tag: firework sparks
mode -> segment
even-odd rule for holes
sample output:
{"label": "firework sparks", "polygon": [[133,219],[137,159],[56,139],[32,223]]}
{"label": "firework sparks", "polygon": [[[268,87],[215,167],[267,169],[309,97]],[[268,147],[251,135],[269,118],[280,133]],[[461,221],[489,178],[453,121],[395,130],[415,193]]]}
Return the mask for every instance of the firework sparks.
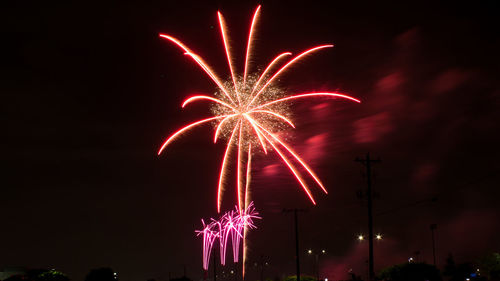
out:
{"label": "firework sparks", "polygon": [[219,233],[213,230],[213,223],[206,225],[203,219],[202,218],[203,230],[197,231],[198,235],[202,235],[203,239],[203,268],[208,269],[208,267],[210,259],[210,254],[215,240],[219,235]]}
{"label": "firework sparks", "polygon": [[[207,225],[202,218],[203,229],[195,232],[199,235],[202,235],[203,241],[203,269],[208,270],[212,248],[216,240],[219,239],[220,259],[221,264],[225,266],[226,258],[226,252],[228,241],[231,241],[234,262],[239,262],[239,253],[241,241],[245,241],[244,238],[248,229],[254,229],[256,227],[253,221],[255,219],[261,219],[255,209],[252,202],[250,202],[245,210],[239,210],[236,205],[235,210],[225,213],[219,220],[211,219],[212,222]],[[245,252],[245,245],[243,245],[243,249]]]}
{"label": "firework sparks", "polygon": [[[212,102],[211,112],[215,115],[190,124],[173,133],[163,144],[158,153],[159,154],[174,140],[183,133],[201,125],[215,122],[214,143],[218,138],[223,137],[227,139],[227,146],[223,157],[219,179],[217,195],[217,209],[219,213],[225,184],[224,180],[231,152],[235,148],[237,156],[237,170],[236,195],[238,206],[240,212],[248,207],[249,197],[248,192],[249,188],[252,152],[261,150],[267,154],[270,149],[276,152],[289,168],[304,190],[313,204],[316,204],[302,173],[310,176],[326,194],[326,189],[312,169],[276,134],[288,127],[296,128],[290,118],[289,102],[306,98],[317,98],[321,97],[345,99],[359,103],[358,99],[336,92],[308,93],[289,95],[274,84],[277,78],[298,61],[311,54],[320,50],[333,47],[330,43],[311,48],[300,53],[281,66],[274,74],[270,74],[286,57],[293,54],[289,52],[282,53],[272,60],[262,73],[251,73],[250,57],[252,53],[255,28],[259,18],[261,6],[258,6],[252,17],[247,45],[243,75],[239,77],[236,73],[228,42],[227,28],[221,13],[217,12],[222,39],[231,77],[227,82],[220,79],[204,60],[179,40],[169,35],[160,34],[161,37],[172,42],[199,65],[217,86],[218,90],[214,96],[200,95],[190,97],[181,105],[184,107],[193,102],[202,100]],[[221,241],[226,239],[220,236]]]}

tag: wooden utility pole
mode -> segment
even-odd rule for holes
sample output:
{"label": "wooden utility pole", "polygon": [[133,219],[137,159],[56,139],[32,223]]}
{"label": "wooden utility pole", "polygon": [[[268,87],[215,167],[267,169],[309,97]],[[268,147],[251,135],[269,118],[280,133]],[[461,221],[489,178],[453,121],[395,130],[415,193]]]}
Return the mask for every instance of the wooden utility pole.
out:
{"label": "wooden utility pole", "polygon": [[295,235],[296,257],[296,267],[297,281],[300,281],[300,262],[299,253],[300,255],[299,246],[299,241],[298,222],[298,212],[304,212],[306,211],[302,209],[298,209],[294,208],[296,209],[284,209],[283,212],[286,213],[293,212],[294,214]]}
{"label": "wooden utility pole", "polygon": [[366,167],[367,189],[366,194],[367,198],[368,216],[368,231],[369,253],[369,280],[372,281],[375,279],[374,265],[373,248],[373,227],[372,198],[371,175],[371,164],[380,162],[380,159],[370,159],[370,155],[371,154],[367,153],[364,159],[356,158],[355,161],[362,163]]}

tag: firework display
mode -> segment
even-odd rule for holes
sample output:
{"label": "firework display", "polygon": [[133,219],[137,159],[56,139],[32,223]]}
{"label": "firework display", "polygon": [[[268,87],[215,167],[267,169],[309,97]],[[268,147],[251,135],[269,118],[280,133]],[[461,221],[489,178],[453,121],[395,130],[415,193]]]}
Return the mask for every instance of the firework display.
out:
{"label": "firework display", "polygon": [[296,128],[290,118],[289,102],[309,98],[341,98],[360,103],[358,99],[336,92],[319,92],[288,95],[274,83],[283,73],[298,61],[310,54],[334,46],[330,44],[317,46],[300,53],[284,64],[280,64],[286,58],[293,54],[289,52],[280,53],[260,74],[257,70],[252,71],[250,63],[253,45],[254,31],[260,12],[261,6],[256,9],[251,22],[246,53],[243,75],[236,74],[228,42],[227,29],[222,14],[218,11],[218,19],[231,77],[228,81],[221,80],[202,58],[177,39],[169,35],[161,34],[159,36],[172,42],[200,66],[217,86],[217,91],[214,96],[202,95],[196,95],[188,98],[182,103],[183,108],[192,102],[204,100],[212,103],[211,111],[214,116],[200,120],[183,127],[168,137],[157,153],[161,154],[168,145],[184,133],[198,126],[210,123],[215,123],[214,143],[220,138],[227,138],[227,144],[221,165],[216,202],[218,212],[220,212],[227,171],[232,152],[236,150],[236,198],[239,210],[245,209],[250,201],[248,189],[250,184],[251,159],[254,152],[259,150],[267,154],[269,150],[273,150],[287,166],[293,175],[298,181],[312,203],[316,204],[303,174],[309,175],[324,193],[328,192],[318,177],[313,171],[291,147],[285,143],[278,133],[289,127]]}
{"label": "firework display", "polygon": [[[236,210],[225,213],[220,219],[207,224],[202,220],[203,229],[196,232],[203,237],[203,269],[208,270],[210,257],[215,241],[219,240],[220,261],[223,266],[226,262],[226,251],[229,239],[231,240],[234,263],[239,261],[240,242],[243,241],[242,274],[245,275],[246,237],[248,229],[254,228],[253,219],[258,218],[249,195],[252,158],[253,153],[274,151],[289,169],[313,204],[316,204],[304,175],[309,177],[327,194],[326,188],[315,173],[291,147],[284,142],[280,132],[295,127],[291,119],[291,102],[311,98],[339,98],[360,103],[359,99],[337,92],[318,92],[289,94],[277,85],[278,78],[293,65],[307,56],[318,51],[333,47],[331,44],[320,45],[306,50],[293,57],[291,52],[284,52],[276,56],[263,71],[252,69],[250,64],[253,46],[255,28],[262,6],[258,6],[252,18],[246,50],[243,75],[236,74],[228,39],[227,29],[221,12],[217,13],[221,34],[229,69],[230,79],[222,80],[202,58],[173,36],[161,34],[159,36],[175,44],[205,72],[218,88],[213,95],[195,95],[187,98],[182,104],[182,108],[196,101],[210,101],[212,116],[205,118],[182,127],[166,139],[159,150],[159,156],[169,144],[186,132],[199,126],[212,123],[215,130],[213,140],[215,144],[221,138],[226,140],[226,146],[221,165],[218,183],[216,203],[218,213],[220,213],[222,200],[229,163],[235,151],[236,155]],[[286,63],[284,60],[291,57]]]}
{"label": "firework display", "polygon": [[220,261],[221,265],[225,265],[226,259],[226,251],[229,239],[231,240],[233,256],[233,262],[239,262],[239,253],[240,243],[244,237],[246,230],[255,228],[253,221],[255,219],[260,219],[253,205],[252,201],[245,210],[240,210],[236,205],[235,210],[227,212],[218,220],[212,218],[210,224],[206,224],[202,218],[203,229],[196,231],[198,235],[202,235],[203,241],[203,269],[208,270],[210,259],[212,249],[216,240],[219,239]]}

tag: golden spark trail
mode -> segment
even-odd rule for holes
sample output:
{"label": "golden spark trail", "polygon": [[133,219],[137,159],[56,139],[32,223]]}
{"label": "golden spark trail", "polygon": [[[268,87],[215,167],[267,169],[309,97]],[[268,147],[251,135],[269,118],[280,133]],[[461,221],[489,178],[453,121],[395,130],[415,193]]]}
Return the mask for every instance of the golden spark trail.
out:
{"label": "golden spark trail", "polygon": [[277,137],[273,134],[257,123],[257,126],[272,137],[275,140],[288,151],[309,173],[312,177],[326,194],[328,193],[326,189],[322,183],[316,175],[312,170],[296,153]]}
{"label": "golden spark trail", "polygon": [[214,137],[214,143],[216,143],[218,138],[219,133],[223,126],[223,123],[233,117],[237,115],[238,114],[234,114],[230,115],[224,118],[217,126]]}
{"label": "golden spark trail", "polygon": [[257,98],[266,88],[272,81],[288,67],[306,55],[318,50],[325,48],[333,47],[335,45],[324,45],[316,47],[315,47],[303,52],[294,58],[285,65],[274,74],[259,91],[248,105],[249,108],[252,104]]}
{"label": "golden spark trail", "polygon": [[310,93],[306,94],[303,94],[295,95],[288,97],[276,100],[254,107],[250,112],[254,111],[254,110],[274,104],[294,99],[309,97],[318,97],[322,96],[333,97],[338,97],[348,99],[354,101],[358,103],[361,103],[361,101],[352,97],[343,94],[333,93]]}
{"label": "golden spark trail", "polygon": [[242,159],[241,160],[242,146],[242,125],[240,120],[239,132],[238,147],[237,168],[237,194],[238,206],[240,213],[244,207],[244,197],[242,193],[242,181],[241,177],[242,171],[241,163]]}
{"label": "golden spark trail", "polygon": [[251,93],[253,93],[258,85],[259,85],[261,81],[266,75],[269,70],[280,60],[286,56],[293,54],[289,52],[285,52],[277,56],[267,67],[260,76],[259,78],[253,87]]}
{"label": "golden spark trail", "polygon": [[220,100],[212,97],[201,95],[198,96],[195,96],[191,97],[184,101],[181,107],[183,108],[190,103],[197,100],[208,100],[213,101],[220,104],[225,106],[235,111],[237,110],[232,106]]}
{"label": "golden spark trail", "polygon": [[220,214],[220,208],[222,200],[223,185],[224,175],[225,175],[227,159],[230,151],[232,141],[234,137],[235,133],[239,126],[235,126],[232,133],[227,145],[223,160],[219,177],[219,182],[217,196],[217,210]]}
{"label": "golden spark trail", "polygon": [[233,69],[232,60],[230,54],[230,52],[227,40],[226,30],[224,22],[224,20],[221,13],[219,11],[218,13],[218,17],[222,36],[223,42],[225,49],[228,62],[232,79],[234,84],[234,89],[236,93],[236,96],[239,102],[239,97],[237,85],[236,80]]}
{"label": "golden spark trail", "polygon": [[260,10],[261,6],[259,5],[256,10],[253,17],[250,27],[249,35],[248,39],[247,48],[245,59],[245,63],[243,79],[243,83],[246,84],[246,80],[250,56],[251,52],[251,48],[253,40],[254,29]]}
{"label": "golden spark trail", "polygon": [[264,113],[269,114],[281,119],[291,126],[293,128],[295,128],[295,125],[287,118],[282,115],[279,114],[268,110],[253,110],[248,113]]}
{"label": "golden spark trail", "polygon": [[217,116],[201,120],[190,124],[182,128],[169,137],[163,144],[158,152],[158,155],[160,155],[167,145],[172,141],[178,136],[184,132],[192,128],[202,124],[205,123],[218,119],[227,117],[227,115],[223,115],[221,116]]}

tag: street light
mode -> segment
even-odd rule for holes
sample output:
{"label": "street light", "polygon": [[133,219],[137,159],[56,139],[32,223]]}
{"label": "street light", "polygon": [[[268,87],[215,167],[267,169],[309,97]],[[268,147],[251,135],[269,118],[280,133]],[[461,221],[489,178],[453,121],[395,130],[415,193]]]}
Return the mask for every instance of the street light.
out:
{"label": "street light", "polygon": [[313,249],[308,249],[307,252],[307,254],[313,254],[315,252],[317,253],[316,255],[320,254],[318,253],[324,254],[326,254],[326,250],[324,249],[319,250],[321,251],[314,251]]}
{"label": "street light", "polygon": [[319,270],[319,253],[324,254],[326,254],[326,250],[324,249],[323,249],[320,251],[314,251],[311,249],[310,249],[306,252],[310,255],[314,253],[312,252],[316,252],[315,256],[316,268],[316,273],[317,281],[320,281]]}
{"label": "street light", "polygon": [[[359,241],[363,241],[365,240],[365,236],[361,234],[357,235],[357,240]],[[374,238],[374,239],[379,240],[379,241],[383,239],[383,238],[382,234],[378,233],[380,234],[376,234]]]}

